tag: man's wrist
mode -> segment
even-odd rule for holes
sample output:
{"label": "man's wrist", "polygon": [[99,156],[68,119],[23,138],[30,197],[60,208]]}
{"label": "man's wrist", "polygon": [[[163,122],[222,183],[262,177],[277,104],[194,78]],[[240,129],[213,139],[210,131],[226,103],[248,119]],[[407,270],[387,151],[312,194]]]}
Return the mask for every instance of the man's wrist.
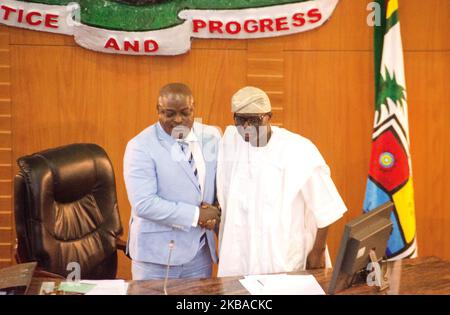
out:
{"label": "man's wrist", "polygon": [[313,247],[312,251],[320,253],[323,252],[325,252],[326,248],[325,244],[324,246],[317,246]]}

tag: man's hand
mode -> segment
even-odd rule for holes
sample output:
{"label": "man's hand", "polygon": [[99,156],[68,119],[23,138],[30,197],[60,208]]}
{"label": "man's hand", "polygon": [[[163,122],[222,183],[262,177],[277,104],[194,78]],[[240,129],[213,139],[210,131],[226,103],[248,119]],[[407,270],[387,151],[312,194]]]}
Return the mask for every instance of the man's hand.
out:
{"label": "man's hand", "polygon": [[321,250],[312,250],[309,254],[307,258],[306,268],[307,270],[314,269],[321,269],[325,268],[325,249]]}
{"label": "man's hand", "polygon": [[202,203],[198,210],[200,210],[198,223],[200,227],[206,228],[212,230],[220,221],[221,212],[220,211],[218,207],[206,203]]}
{"label": "man's hand", "polygon": [[217,223],[217,220],[215,219],[211,220],[209,220],[205,223],[203,227],[207,229],[212,230],[214,229]]}

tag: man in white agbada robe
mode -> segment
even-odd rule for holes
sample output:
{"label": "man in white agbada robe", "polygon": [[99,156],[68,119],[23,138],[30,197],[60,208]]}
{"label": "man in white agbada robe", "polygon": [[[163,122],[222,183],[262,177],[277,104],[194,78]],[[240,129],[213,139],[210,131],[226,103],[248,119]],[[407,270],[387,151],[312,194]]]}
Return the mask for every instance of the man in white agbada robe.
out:
{"label": "man in white agbada robe", "polygon": [[264,274],[325,267],[330,267],[331,263],[326,248],[326,238],[328,226],[340,218],[347,209],[338,192],[330,176],[330,170],[320,153],[310,140],[281,128],[270,126],[271,110],[270,100],[264,92],[256,88],[248,87],[241,90],[233,96],[232,105],[236,126],[229,126],[226,130],[219,149],[217,176],[217,196],[222,209],[222,218],[219,235],[219,277],[258,274]]}

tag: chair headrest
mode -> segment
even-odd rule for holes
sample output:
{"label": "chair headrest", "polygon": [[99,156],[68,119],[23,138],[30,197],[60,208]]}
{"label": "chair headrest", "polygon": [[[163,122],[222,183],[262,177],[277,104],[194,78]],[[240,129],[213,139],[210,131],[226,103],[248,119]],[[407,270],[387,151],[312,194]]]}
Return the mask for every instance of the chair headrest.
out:
{"label": "chair headrest", "polygon": [[[81,144],[73,144],[43,151],[19,158],[18,163],[22,173],[27,181],[32,185],[40,185],[35,182],[40,182],[39,178],[43,181],[53,181],[53,192],[55,201],[66,203],[77,200],[96,189],[99,184],[99,177],[105,176],[99,172],[105,172],[105,161],[110,166],[110,161],[103,149],[97,145],[80,143]],[[37,191],[43,191],[38,188]]]}

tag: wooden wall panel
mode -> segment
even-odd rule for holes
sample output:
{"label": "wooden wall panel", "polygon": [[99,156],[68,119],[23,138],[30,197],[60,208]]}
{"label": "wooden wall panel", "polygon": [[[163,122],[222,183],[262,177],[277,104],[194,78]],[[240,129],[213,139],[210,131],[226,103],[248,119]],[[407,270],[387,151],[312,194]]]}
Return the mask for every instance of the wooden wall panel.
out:
{"label": "wooden wall panel", "polygon": [[4,27],[0,27],[0,200],[0,268],[12,264],[12,252],[14,239],[12,215],[12,183],[11,150],[11,132],[12,128],[11,123],[11,87],[10,64],[10,43],[9,28]]}
{"label": "wooden wall panel", "polygon": [[450,50],[450,1],[446,0],[427,0],[425,4],[423,0],[408,0],[406,1],[399,1],[400,18],[404,48],[407,51],[413,50],[418,51],[429,51]]}
{"label": "wooden wall panel", "polygon": [[19,28],[10,28],[11,45],[37,45],[60,46],[74,46],[76,45],[72,36],[68,36],[64,35],[49,33],[27,30]]}
{"label": "wooden wall panel", "polygon": [[[2,176],[11,175],[9,159],[50,147],[81,141],[90,141],[102,145],[110,156],[115,168],[120,210],[126,238],[130,211],[122,176],[123,151],[128,140],[156,119],[155,103],[159,87],[170,81],[184,81],[193,87],[196,100],[196,116],[202,118],[203,122],[223,127],[232,123],[230,100],[233,93],[246,84],[258,85],[268,92],[274,105],[274,122],[309,138],[316,144],[331,167],[333,178],[350,211],[330,230],[329,241],[332,258],[336,255],[344,222],[361,214],[369,161],[373,114],[373,76],[372,29],[366,25],[368,0],[341,0],[330,20],[322,27],[310,32],[279,38],[243,41],[193,39],[193,49],[185,55],[174,57],[149,57],[115,56],[91,52],[75,46],[72,37],[8,28],[0,28],[0,65],[13,62],[9,72],[0,66],[0,75],[9,76],[12,85],[0,85],[0,91],[12,93],[12,97],[0,97],[0,129],[0,154],[0,190],[7,192],[7,182],[1,182]],[[420,255],[435,255],[450,259],[450,204],[446,196],[450,195],[450,185],[448,125],[450,116],[446,74],[450,72],[449,57],[449,0],[429,0],[425,7],[422,0],[400,1],[400,19],[402,27],[408,90],[419,249]],[[11,195],[0,195],[0,223],[11,220]],[[130,278],[130,262],[121,255],[118,276]],[[13,233],[9,227],[0,228],[0,244],[11,242]]]}
{"label": "wooden wall panel", "polygon": [[285,127],[308,138],[315,143],[327,162],[331,169],[332,177],[349,210],[343,219],[331,229],[328,242],[332,256],[336,256],[344,223],[349,219],[361,215],[369,162],[373,106],[371,102],[373,90],[372,77],[372,54],[367,52],[286,52],[286,103],[284,123]]}
{"label": "wooden wall panel", "polygon": [[450,140],[448,128],[450,124],[450,108],[448,88],[448,74],[450,70],[450,51],[440,52],[410,52],[405,54],[405,62],[407,73],[410,130],[411,138],[411,150],[415,191],[416,215],[419,252],[420,256],[435,255],[450,259],[450,202],[448,197],[450,193],[449,177],[450,173]]}
{"label": "wooden wall panel", "polygon": [[[324,26],[313,31],[300,35],[295,35],[284,38],[261,40],[260,44],[270,44],[283,42],[285,50],[373,50],[372,31],[367,25],[367,19],[369,12],[366,7],[373,0],[340,0],[335,12]],[[399,1],[400,19],[402,27],[405,50],[448,50],[450,45],[450,0],[427,0],[425,8],[422,0],[409,0],[407,1]]]}
{"label": "wooden wall panel", "polygon": [[12,217],[12,213],[8,211],[0,211],[0,226],[7,226],[11,224]]}
{"label": "wooden wall panel", "polygon": [[[371,30],[367,25],[367,18],[369,11],[366,10],[367,4],[373,1],[367,0],[340,0],[330,20],[321,27],[314,30],[297,35],[288,36],[284,41],[285,50],[372,50],[372,34]],[[272,38],[267,41],[273,41]]]}
{"label": "wooden wall panel", "polygon": [[[10,98],[6,98],[4,99],[0,99],[0,115],[10,115],[11,111],[11,102]],[[8,52],[8,58],[9,56],[9,49]]]}
{"label": "wooden wall panel", "polygon": [[192,43],[192,49],[210,49],[233,50],[246,50],[247,48],[247,41],[245,40],[230,40],[208,39],[201,39],[193,38],[191,39]]}
{"label": "wooden wall panel", "polygon": [[284,55],[282,51],[266,51],[258,49],[247,53],[247,85],[254,86],[264,89],[271,99],[273,116],[272,119],[272,124],[279,126],[283,126],[284,114],[284,109],[285,101],[284,97],[285,93],[284,88],[285,77],[284,70]]}

